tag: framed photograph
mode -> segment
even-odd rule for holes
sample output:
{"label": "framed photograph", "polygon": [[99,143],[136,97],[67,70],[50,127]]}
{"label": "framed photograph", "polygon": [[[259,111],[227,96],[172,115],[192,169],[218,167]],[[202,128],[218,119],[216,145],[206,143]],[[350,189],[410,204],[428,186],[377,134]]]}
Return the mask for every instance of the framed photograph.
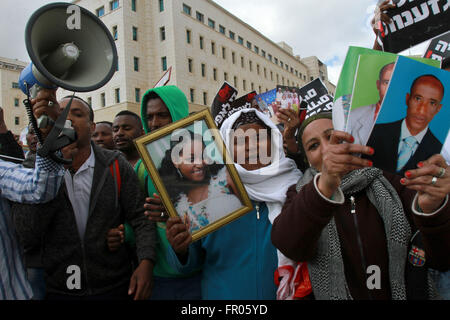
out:
{"label": "framed photograph", "polygon": [[253,210],[251,202],[211,115],[210,111],[206,109],[135,140],[136,146],[168,213],[172,217],[179,216],[188,227],[192,235],[193,241],[197,240]]}

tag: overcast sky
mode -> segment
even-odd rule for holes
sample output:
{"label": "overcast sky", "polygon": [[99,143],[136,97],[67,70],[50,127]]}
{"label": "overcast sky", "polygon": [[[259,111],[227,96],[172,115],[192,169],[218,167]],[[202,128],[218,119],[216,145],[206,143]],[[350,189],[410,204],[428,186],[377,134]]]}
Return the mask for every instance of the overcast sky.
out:
{"label": "overcast sky", "polygon": [[[329,78],[336,85],[348,46],[352,45],[372,48],[375,37],[369,23],[374,11],[376,0],[328,0],[324,1],[312,0],[214,0],[220,5],[233,14],[259,31],[275,42],[284,41],[293,48],[294,54],[298,54],[302,57],[314,55],[328,65]],[[44,4],[58,1],[44,0],[0,0],[0,56],[25,61],[29,61],[24,42],[24,32],[26,23],[33,12]],[[408,54],[422,54],[426,48],[426,43],[407,51]],[[58,2],[71,2],[62,0]]]}

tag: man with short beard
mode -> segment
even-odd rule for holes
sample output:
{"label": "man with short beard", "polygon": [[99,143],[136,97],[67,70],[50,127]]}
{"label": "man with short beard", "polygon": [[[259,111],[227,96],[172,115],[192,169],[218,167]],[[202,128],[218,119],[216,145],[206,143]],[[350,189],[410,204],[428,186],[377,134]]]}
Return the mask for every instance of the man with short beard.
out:
{"label": "man with short beard", "polygon": [[114,145],[116,150],[118,150],[122,152],[133,167],[139,161],[140,157],[133,140],[143,135],[144,132],[140,117],[136,114],[130,111],[125,110],[118,113],[114,119],[112,128]]}

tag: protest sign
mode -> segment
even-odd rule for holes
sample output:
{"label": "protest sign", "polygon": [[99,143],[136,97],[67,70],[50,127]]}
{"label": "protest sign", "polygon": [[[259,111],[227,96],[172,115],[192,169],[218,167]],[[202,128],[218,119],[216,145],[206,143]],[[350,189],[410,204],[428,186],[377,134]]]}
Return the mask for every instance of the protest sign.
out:
{"label": "protest sign", "polygon": [[424,58],[428,58],[440,61],[444,60],[446,58],[450,57],[450,31],[447,32],[431,40],[430,44],[424,55]]}
{"label": "protest sign", "polygon": [[323,83],[319,77],[311,82],[304,86],[298,90],[300,98],[307,102],[307,110],[305,119],[306,119],[315,114],[326,111],[331,112],[333,107],[333,98],[328,92],[327,88]]}
{"label": "protest sign", "polygon": [[153,88],[156,88],[164,86],[170,81],[171,75],[172,67],[169,67],[169,68],[163,75],[159,81],[155,84]]}
{"label": "protest sign", "polygon": [[393,0],[397,7],[387,11],[387,15],[393,20],[389,25],[382,23],[382,27],[378,34],[378,39],[380,39],[383,50],[388,52],[397,53],[446,32],[450,29],[450,3],[447,1],[433,0]]}
{"label": "protest sign", "polygon": [[211,109],[211,113],[216,125],[220,128],[224,120],[228,117],[228,113],[231,109],[231,104],[235,99],[238,93],[238,91],[228,83],[226,81],[221,87],[213,101]]}
{"label": "protest sign", "polygon": [[442,147],[448,134],[450,125],[450,78],[450,73],[403,56],[399,56],[386,94],[374,127],[367,144],[375,149],[375,154],[368,158],[373,161],[374,166],[393,173],[403,175],[406,170],[416,169],[419,162],[426,160],[435,154],[441,153]]}

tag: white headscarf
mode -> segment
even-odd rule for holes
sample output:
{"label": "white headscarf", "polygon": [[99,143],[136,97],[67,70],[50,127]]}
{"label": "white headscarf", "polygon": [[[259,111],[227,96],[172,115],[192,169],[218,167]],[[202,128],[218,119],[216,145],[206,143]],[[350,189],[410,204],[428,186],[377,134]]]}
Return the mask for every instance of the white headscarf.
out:
{"label": "white headscarf", "polygon": [[[271,128],[271,150],[272,160],[271,164],[258,170],[250,171],[247,170],[235,162],[235,166],[250,198],[255,201],[265,202],[269,212],[268,216],[271,223],[273,224],[274,219],[279,215],[286,198],[287,189],[298,182],[302,175],[300,171],[293,160],[285,157],[283,146],[283,141],[281,133],[272,121],[264,114],[254,109],[246,109],[236,112],[224,121],[220,130],[223,139],[228,150],[233,150],[232,132],[232,127],[242,113],[255,112],[258,118],[267,126]],[[297,263],[284,256],[279,250],[277,250],[278,262],[277,272],[282,278],[277,290],[277,300],[289,300],[293,299],[295,292],[295,279],[297,279],[300,269],[301,263]]]}
{"label": "white headscarf", "polygon": [[242,113],[254,112],[257,116],[266,126],[271,128],[272,161],[270,165],[250,172],[235,162],[235,166],[251,200],[267,203],[266,204],[269,211],[269,219],[272,223],[281,211],[283,205],[286,199],[286,193],[288,188],[298,182],[302,175],[301,171],[297,167],[293,160],[285,157],[283,146],[283,142],[281,133],[272,121],[264,114],[254,109],[244,109],[233,114],[227,119],[223,123],[220,130],[222,137],[228,150],[233,150],[232,132],[232,127]]}

